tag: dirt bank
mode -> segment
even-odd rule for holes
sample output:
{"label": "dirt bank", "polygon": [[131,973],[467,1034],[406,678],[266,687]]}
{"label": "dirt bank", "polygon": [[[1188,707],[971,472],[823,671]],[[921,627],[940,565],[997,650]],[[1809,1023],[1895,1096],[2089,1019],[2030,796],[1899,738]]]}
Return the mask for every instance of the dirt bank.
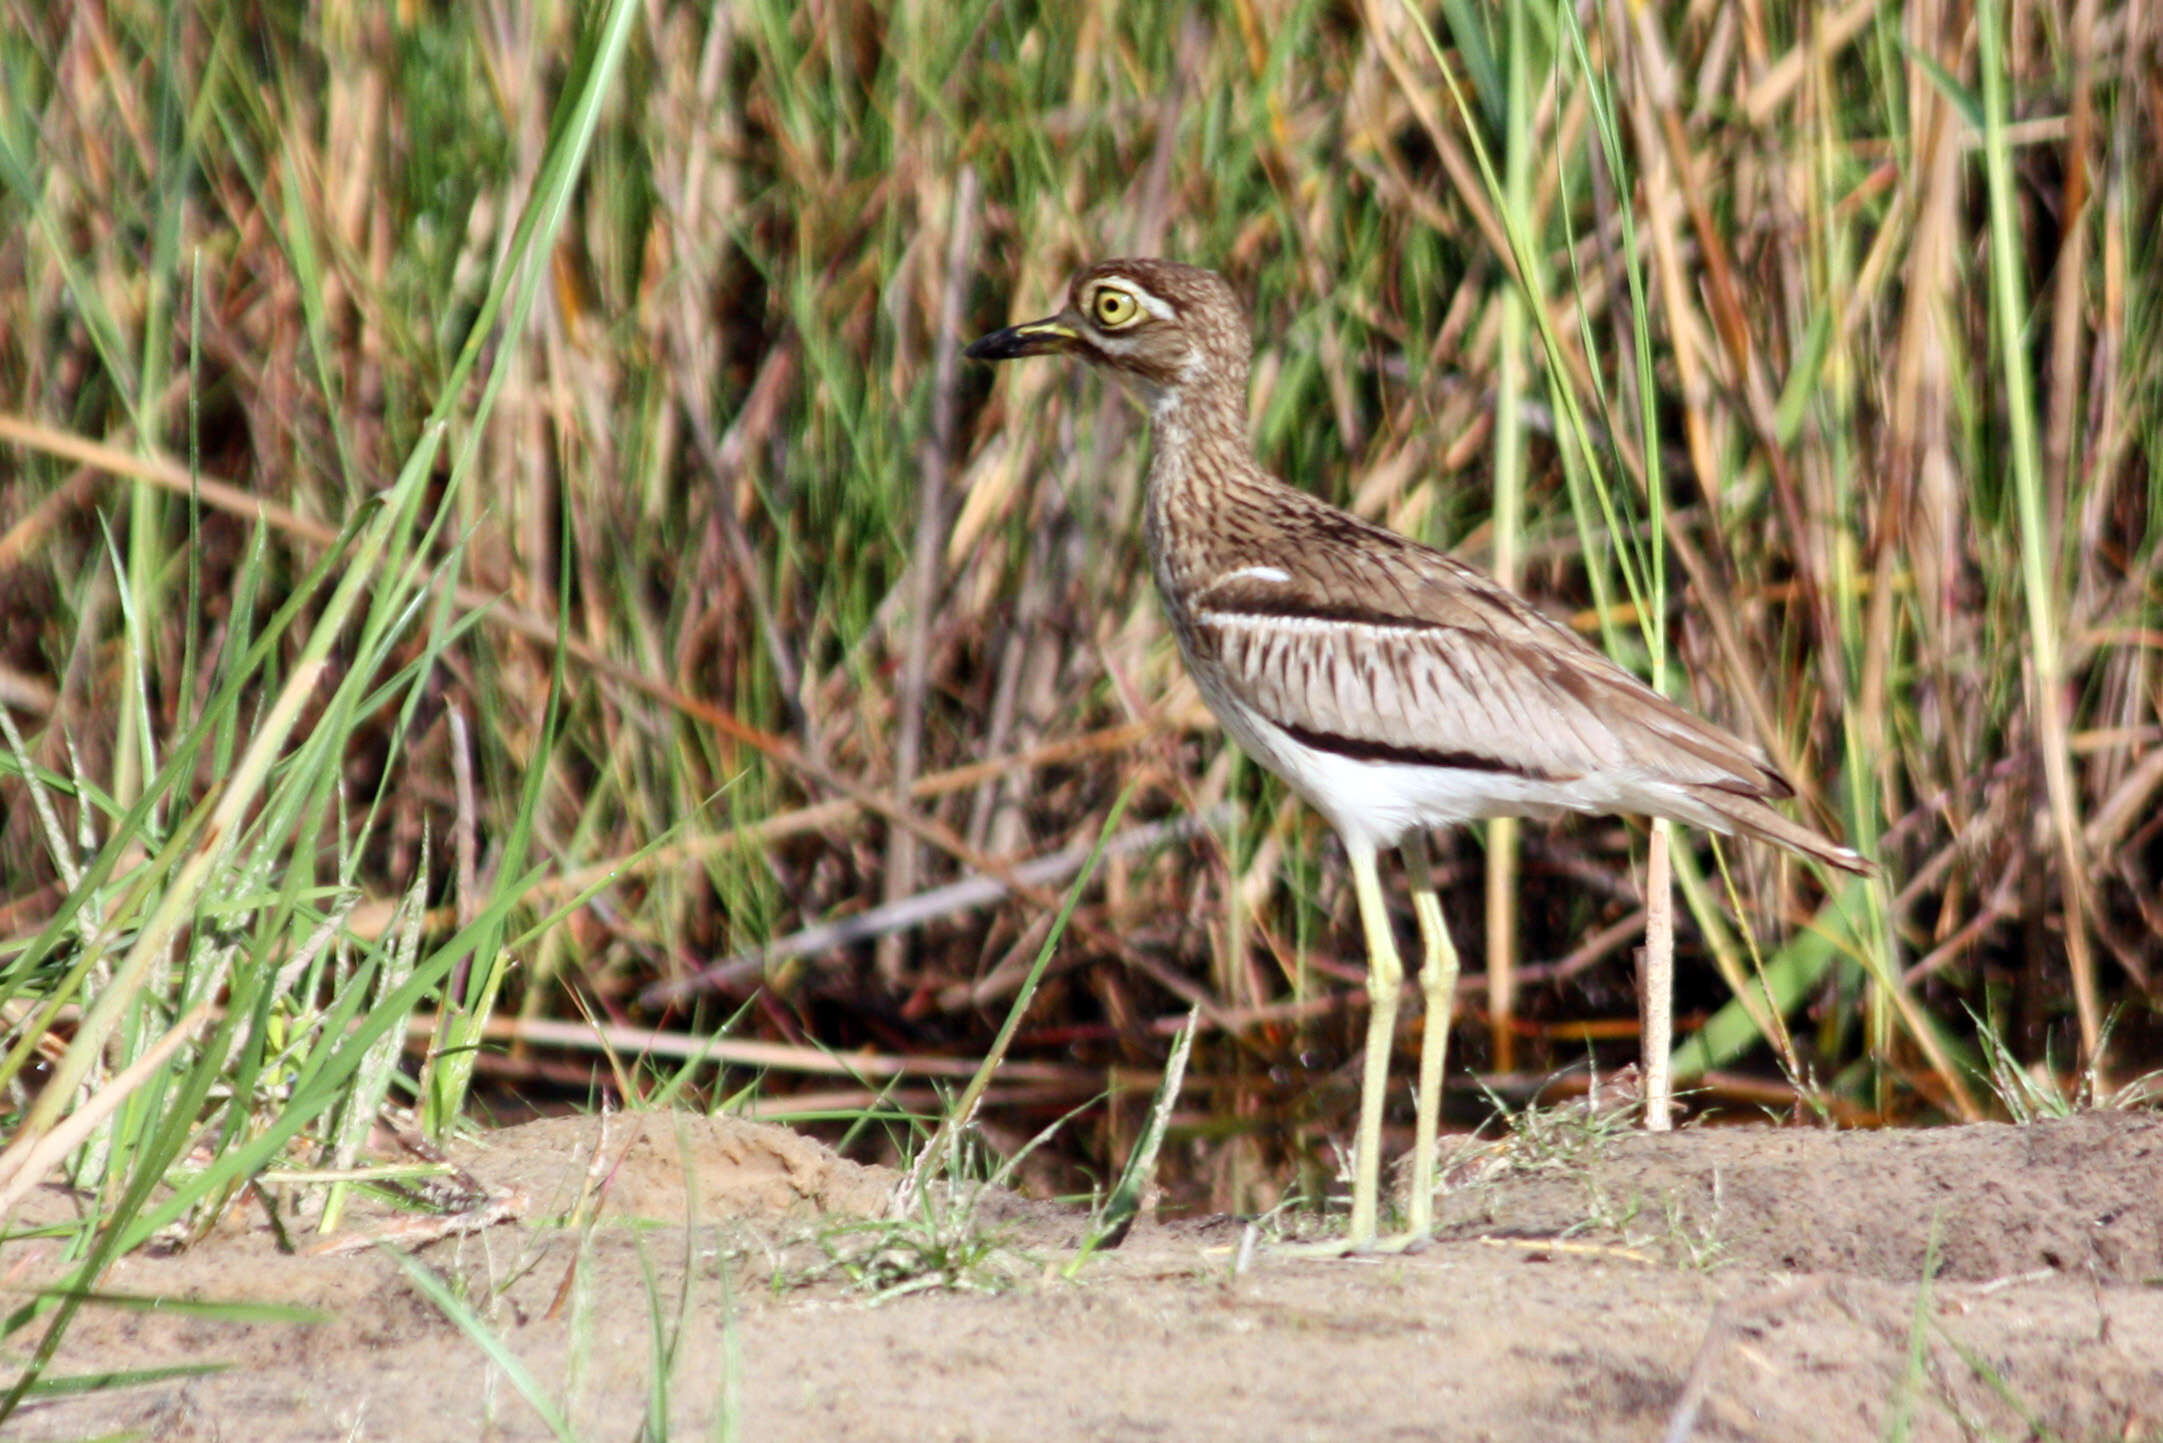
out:
{"label": "dirt bank", "polygon": [[[1695,1400],[1695,1439],[1876,1438],[1904,1411],[1914,1437],[2163,1438],[2163,1121],[2104,1112],[2051,1123],[1867,1134],[1742,1127],[1611,1139],[1581,1155],[1518,1158],[1444,1200],[1441,1237],[1415,1256],[1312,1261],[1263,1243],[1240,1271],[1244,1224],[1228,1218],[1139,1225],[1123,1247],[1068,1269],[1088,1220],[1080,1212],[1001,1197],[964,1225],[870,1233],[895,1179],[777,1128],[683,1117],[563,1119],[498,1132],[453,1154],[507,1222],[422,1245],[416,1255],[487,1323],[581,1438],[629,1439],[660,1405],[680,1434],[765,1440],[894,1439],[1658,1438]],[[184,1252],[126,1260],[107,1283],[114,1293],[302,1305],[322,1321],[235,1321],[92,1305],[73,1326],[53,1374],[227,1361],[228,1371],[27,1406],[5,1429],[11,1439],[77,1438],[131,1427],[159,1439],[528,1439],[554,1435],[498,1368],[383,1248],[283,1253],[258,1207]],[[941,1248],[955,1276],[998,1292],[927,1288],[871,1307],[844,1267],[899,1285]],[[0,1249],[0,1276],[16,1287],[53,1271],[46,1243]],[[439,1223],[367,1209],[347,1229],[416,1238]],[[19,1366],[26,1329],[1,1362]]]}

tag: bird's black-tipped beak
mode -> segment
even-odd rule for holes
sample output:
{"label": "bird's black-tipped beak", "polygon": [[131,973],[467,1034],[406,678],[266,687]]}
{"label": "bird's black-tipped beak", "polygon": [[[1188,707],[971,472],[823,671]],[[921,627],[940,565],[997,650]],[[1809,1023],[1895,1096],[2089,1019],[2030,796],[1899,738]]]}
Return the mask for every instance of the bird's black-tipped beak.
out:
{"label": "bird's black-tipped beak", "polygon": [[964,353],[969,358],[982,361],[1001,361],[1037,355],[1068,352],[1075,349],[1080,339],[1079,334],[1061,315],[1005,328],[982,337],[968,346]]}

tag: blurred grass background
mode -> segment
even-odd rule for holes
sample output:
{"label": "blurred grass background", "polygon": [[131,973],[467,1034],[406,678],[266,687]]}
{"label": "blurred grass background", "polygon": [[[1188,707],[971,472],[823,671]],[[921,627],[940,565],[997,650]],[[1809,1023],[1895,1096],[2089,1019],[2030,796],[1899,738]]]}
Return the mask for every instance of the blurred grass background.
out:
{"label": "blurred grass background", "polygon": [[[987,1046],[1115,798],[1133,797],[985,1105],[995,1142],[1083,1109],[1031,1166],[1041,1187],[1080,1189],[1118,1168],[1189,1006],[1205,1018],[1165,1165],[1179,1197],[1248,1210],[1324,1186],[1354,1106],[1362,966],[1348,882],[1328,833],[1226,746],[1178,668],[1134,534],[1146,428],[1118,394],[1067,367],[966,368],[957,349],[983,330],[1057,309],[1070,270],[1108,254],[1166,254],[1225,270],[1254,310],[1256,447],[1281,475],[1510,577],[1696,707],[1757,738],[1799,785],[1802,811],[1887,863],[1887,885],[1840,892],[1772,855],[1679,838],[1681,1069],[1702,1103],[1869,1122],[1972,1116],[2022,1095],[2099,1098],[2156,1063],[2163,771],[2155,256],[2163,171],[2156,17],[2132,5],[1356,5],[1247,0],[1212,8],[943,3],[113,4],[8,7],[0,41],[0,905],[0,1201],[61,1172],[81,1190],[86,1256],[195,1226],[283,1165],[357,1167],[382,1104],[437,1131],[464,1110],[662,1098],[851,1125],[932,1112]],[[1643,832],[1597,821],[1443,838],[1447,904],[1467,965],[1458,1056],[1503,1099],[1634,1057]],[[1486,1111],[1458,1071],[1457,1116]]]}

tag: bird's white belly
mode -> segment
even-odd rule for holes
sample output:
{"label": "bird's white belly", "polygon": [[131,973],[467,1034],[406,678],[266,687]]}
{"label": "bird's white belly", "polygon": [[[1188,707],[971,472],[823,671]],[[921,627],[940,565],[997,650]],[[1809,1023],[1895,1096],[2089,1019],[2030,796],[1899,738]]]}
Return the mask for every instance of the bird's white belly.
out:
{"label": "bird's white belly", "polygon": [[1227,731],[1255,761],[1279,777],[1348,839],[1379,849],[1393,846],[1415,828],[1443,826],[1494,816],[1550,816],[1569,810],[1589,810],[1582,790],[1543,780],[1486,770],[1352,757],[1304,745],[1231,694],[1208,667],[1191,669],[1205,700]]}

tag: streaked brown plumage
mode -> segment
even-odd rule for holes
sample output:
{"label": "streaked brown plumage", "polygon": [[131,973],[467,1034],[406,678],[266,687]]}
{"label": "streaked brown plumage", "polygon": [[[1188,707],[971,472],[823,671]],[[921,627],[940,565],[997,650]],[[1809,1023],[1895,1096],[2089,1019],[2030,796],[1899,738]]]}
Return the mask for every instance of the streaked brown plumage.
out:
{"label": "streaked brown plumage", "polygon": [[[1767,805],[1793,791],[1758,749],[1674,704],[1571,632],[1471,567],[1279,482],[1256,464],[1244,429],[1251,340],[1237,297],[1215,273],[1161,260],[1106,261],[1075,276],[1061,314],[982,337],[967,354],[987,361],[1056,352],[1078,355],[1129,382],[1152,414],[1155,443],[1148,474],[1145,528],[1151,565],[1188,669],[1228,733],[1332,823],[1350,856],[1370,953],[1372,1003],[1351,1231],[1355,1244],[1375,1234],[1381,1099],[1401,971],[1375,877],[1376,852],[1405,843],[1427,955],[1421,976],[1433,1017],[1446,1019],[1457,964],[1425,874],[1424,829],[1482,817],[1580,812],[1645,814],[1758,838],[1839,868],[1865,873],[1871,864]],[[1446,1021],[1434,1021],[1423,1049],[1412,1230],[1424,1233],[1431,1215],[1433,1138]]]}

